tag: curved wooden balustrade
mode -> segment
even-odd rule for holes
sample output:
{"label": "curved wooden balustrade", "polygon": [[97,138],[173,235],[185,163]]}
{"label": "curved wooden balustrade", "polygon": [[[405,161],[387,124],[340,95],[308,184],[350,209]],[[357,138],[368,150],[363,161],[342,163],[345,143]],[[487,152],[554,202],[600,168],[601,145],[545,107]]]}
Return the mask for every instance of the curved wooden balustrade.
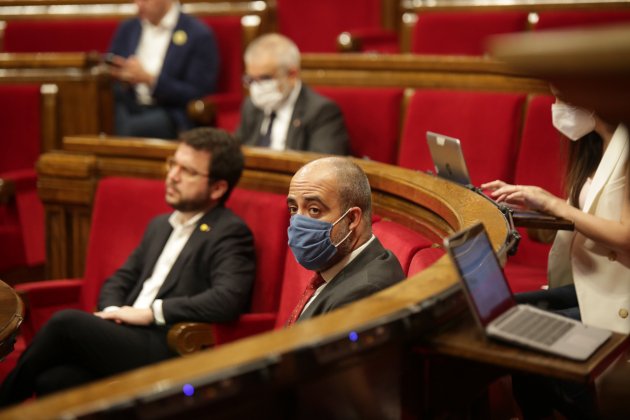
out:
{"label": "curved wooden balustrade", "polygon": [[[255,383],[263,379],[258,376],[271,375],[277,386],[290,384],[372,347],[398,343],[430,326],[432,321],[419,316],[434,302],[443,299],[445,313],[460,312],[462,302],[453,288],[457,281],[454,269],[446,258],[441,258],[434,266],[394,287],[328,315],[299,324],[295,328],[268,333],[185,358],[174,360],[117,377],[115,385],[109,380],[47,398],[5,414],[25,418],[37,418],[84,414],[141,398],[181,394],[181,386],[186,383],[206,384],[204,403],[221,402],[225,392],[234,392],[236,383],[252,375]],[[174,151],[175,144],[164,141],[115,140],[95,137],[72,137],[65,140],[65,152],[54,152],[43,155],[38,166],[40,174],[40,193],[46,205],[50,229],[60,231],[53,221],[64,219],[67,227],[76,226],[75,236],[87,233],[86,225],[81,226],[80,220],[89,220],[89,207],[97,178],[110,175],[161,177],[164,173],[163,159]],[[357,160],[369,176],[373,191],[375,213],[405,224],[426,234],[438,242],[445,235],[482,219],[487,227],[495,249],[500,249],[506,237],[507,226],[500,212],[488,201],[466,189],[425,174],[374,162]],[[241,183],[243,187],[286,193],[290,177],[301,165],[319,156],[305,153],[281,153],[257,149],[246,149],[246,169]],[[360,339],[344,352],[338,347],[325,348],[325,344],[342,340],[345,344],[349,331],[358,331]],[[448,301],[457,302],[456,308],[450,308]],[[66,240],[74,235],[67,232]]]}
{"label": "curved wooden balustrade", "polygon": [[[397,285],[332,313],[298,324],[293,328],[273,331],[196,354],[140,369],[1,412],[0,418],[252,418],[300,418],[300,409],[322,408],[322,400],[310,404],[301,400],[314,389],[335,406],[329,412],[338,417],[349,406],[364,418],[401,418],[401,395],[415,394],[425,378],[410,366],[408,356],[412,343],[425,342],[428,350],[489,365],[520,369],[577,380],[588,380],[610,360],[623,338],[617,337],[584,364],[559,360],[484,341],[471,323],[464,323],[451,337],[432,334],[467,307],[457,286],[456,270],[444,256],[429,268]],[[164,177],[164,158],[173,152],[176,144],[158,140],[113,139],[95,137],[65,138],[64,150],[43,155],[38,165],[40,193],[46,206],[49,234],[54,234],[56,247],[84,248],[89,228],[90,204],[98,178],[110,175]],[[367,173],[372,187],[375,213],[411,227],[438,241],[445,235],[480,220],[484,222],[496,251],[502,247],[508,231],[504,218],[493,204],[469,190],[422,173],[370,161],[355,160]],[[293,152],[277,152],[254,148],[245,150],[246,168],[241,183],[243,187],[285,193],[292,174],[302,165],[319,155]],[[64,259],[50,259],[55,264],[66,263],[66,268],[82,269],[67,254]],[[195,387],[194,396],[186,396],[182,391],[185,384]],[[403,375],[409,375],[413,383],[401,383]]]}

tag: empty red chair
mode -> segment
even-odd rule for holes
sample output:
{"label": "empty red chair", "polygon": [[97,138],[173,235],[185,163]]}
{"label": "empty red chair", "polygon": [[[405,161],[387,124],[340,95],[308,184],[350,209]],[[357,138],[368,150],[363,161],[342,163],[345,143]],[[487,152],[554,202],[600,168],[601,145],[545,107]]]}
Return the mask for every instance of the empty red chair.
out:
{"label": "empty red chair", "polygon": [[[562,148],[567,146],[567,142],[552,125],[551,112],[551,106],[555,100],[552,96],[540,95],[531,99],[528,104],[518,158],[516,162],[515,183],[523,185],[537,185],[560,197],[565,197],[562,187],[562,178],[564,171],[564,162],[562,158]],[[544,244],[531,240],[528,236],[525,229],[520,229],[521,239],[516,255],[509,258],[505,268],[507,278],[514,293],[539,289],[542,285],[547,284],[547,260],[550,244]]]}
{"label": "empty red chair", "polygon": [[417,251],[412,258],[410,263],[408,275],[411,276],[419,273],[430,266],[434,263],[446,253],[442,248],[432,246],[430,247],[424,248]]}
{"label": "empty red chair", "polygon": [[42,126],[40,84],[20,85],[0,85],[0,122],[3,132],[0,138],[0,146],[3,151],[0,155],[0,178],[13,184],[15,188],[14,193],[5,204],[0,202],[0,272],[22,266],[34,266],[43,264],[45,259],[44,220],[43,206],[37,195],[35,164],[39,156],[41,148]]}
{"label": "empty red chair", "polygon": [[484,55],[486,51],[486,43],[489,37],[500,34],[525,31],[528,24],[526,12],[500,11],[496,12],[432,12],[420,13],[412,31],[411,48],[411,53],[424,54],[467,55]]}
{"label": "empty red chair", "polygon": [[567,29],[581,27],[593,27],[617,24],[630,22],[630,10],[574,10],[572,11],[547,11],[538,13],[538,20],[533,27],[534,30]]}
{"label": "empty red chair", "polygon": [[350,139],[351,155],[361,158],[365,158],[381,162],[395,164],[398,145],[400,119],[403,96],[403,90],[399,88],[333,87],[315,87],[317,92],[333,100],[341,108]]}
{"label": "empty red chair", "polygon": [[7,22],[4,32],[4,39],[3,44],[5,52],[83,52],[96,51],[102,53],[107,52],[112,37],[120,21],[119,19],[102,19],[65,19],[13,20]]}
{"label": "empty red chair", "polygon": [[278,31],[293,40],[297,45],[301,52],[337,52],[336,44],[337,36],[343,32],[362,31],[364,35],[366,31],[371,30],[371,36],[374,37],[374,31],[383,31],[381,27],[381,6],[382,0],[320,0],[316,1],[304,0],[277,0]]}
{"label": "empty red chair", "polygon": [[398,166],[425,171],[434,170],[426,139],[426,132],[431,131],[461,139],[460,140],[472,182],[476,185],[495,179],[502,179],[508,182],[512,182],[518,147],[518,142],[525,96],[520,94],[485,92],[436,90],[417,90],[411,98],[408,104],[398,158]]}
{"label": "empty red chair", "polygon": [[409,274],[410,265],[413,257],[419,250],[431,247],[432,243],[428,238],[417,232],[396,222],[383,220],[373,225],[373,232],[386,249],[389,249],[398,259],[402,267],[405,274]]}

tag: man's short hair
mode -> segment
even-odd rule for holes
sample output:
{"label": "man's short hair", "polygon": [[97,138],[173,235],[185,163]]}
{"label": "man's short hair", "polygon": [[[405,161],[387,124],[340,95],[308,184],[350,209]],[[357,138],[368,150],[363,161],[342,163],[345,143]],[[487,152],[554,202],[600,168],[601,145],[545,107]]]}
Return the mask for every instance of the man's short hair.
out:
{"label": "man's short hair", "polygon": [[244,157],[239,142],[230,134],[223,130],[207,127],[202,127],[182,132],[179,139],[185,144],[196,150],[203,150],[209,152],[211,156],[208,173],[209,173],[209,183],[220,180],[225,180],[228,184],[228,188],[226,192],[220,200],[222,204],[226,202],[231,192],[240,179],[244,165]]}
{"label": "man's short hair", "polygon": [[252,63],[258,58],[264,56],[272,56],[277,60],[277,64],[279,68],[286,71],[291,70],[300,70],[300,53],[298,48],[295,43],[285,36],[273,33],[261,36],[252,41],[247,48],[244,55],[244,59],[245,63]]}
{"label": "man's short hair", "polygon": [[334,168],[337,179],[337,183],[340,203],[344,211],[351,207],[358,207],[362,210],[364,222],[369,226],[371,225],[372,210],[371,201],[371,189],[367,176],[360,166],[347,158],[339,157],[329,158],[334,160]]}

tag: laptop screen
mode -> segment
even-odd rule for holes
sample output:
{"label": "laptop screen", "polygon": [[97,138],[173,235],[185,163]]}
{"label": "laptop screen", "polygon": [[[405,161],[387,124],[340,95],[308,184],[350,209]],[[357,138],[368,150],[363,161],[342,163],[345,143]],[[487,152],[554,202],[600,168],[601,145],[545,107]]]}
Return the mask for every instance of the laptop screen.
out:
{"label": "laptop screen", "polygon": [[459,139],[428,131],[427,130],[426,135],[427,142],[437,175],[441,177],[460,184],[465,185],[471,184],[470,178]]}
{"label": "laptop screen", "polygon": [[494,319],[516,304],[501,267],[482,224],[478,224],[455,235],[448,240],[449,253],[458,269],[471,304],[480,322],[484,327]]}

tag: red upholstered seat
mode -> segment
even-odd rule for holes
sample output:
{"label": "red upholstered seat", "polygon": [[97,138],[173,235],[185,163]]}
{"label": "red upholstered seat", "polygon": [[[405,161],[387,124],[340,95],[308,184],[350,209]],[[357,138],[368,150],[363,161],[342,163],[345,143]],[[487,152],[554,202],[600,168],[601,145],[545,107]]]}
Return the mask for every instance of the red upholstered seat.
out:
{"label": "red upholstered seat", "polygon": [[383,220],[373,225],[373,232],[386,249],[390,249],[398,259],[405,273],[408,275],[412,259],[419,250],[427,248],[431,246],[432,242],[421,234],[396,222],[386,220]]}
{"label": "red upholstered seat", "polygon": [[[525,185],[536,185],[546,189],[556,195],[563,197],[562,178],[564,167],[561,150],[567,143],[553,126],[551,119],[551,106],[554,101],[553,96],[541,95],[532,98],[528,104],[518,158],[516,164],[515,183]],[[532,241],[528,236],[525,229],[519,229],[522,237],[517,253],[509,259],[505,269],[507,277],[513,291],[518,292],[534,290],[547,283],[547,258],[550,245]]]}
{"label": "red upholstered seat", "polygon": [[420,272],[429,267],[445,254],[445,252],[442,248],[434,247],[427,247],[419,250],[414,254],[409,267],[408,276],[411,276]]}
{"label": "red upholstered seat", "polygon": [[565,29],[576,27],[591,27],[616,24],[630,22],[630,11],[626,10],[583,10],[579,11],[575,10],[573,11],[547,11],[538,13],[538,21],[533,27],[534,30]]}
{"label": "red upholstered seat", "polygon": [[240,16],[207,16],[200,19],[211,27],[215,35],[220,55],[220,72],[216,93],[205,98],[216,106],[216,126],[230,132],[235,131],[240,119],[240,107],[243,96],[243,88],[241,78],[244,72],[243,63],[243,35]]}
{"label": "red upholstered seat", "polygon": [[396,153],[398,145],[400,117],[403,95],[403,90],[398,88],[316,87],[317,92],[335,101],[341,108],[349,134],[351,154],[356,157],[365,158],[381,162],[394,164],[396,159]]}
{"label": "red upholstered seat", "polygon": [[410,99],[406,113],[398,159],[398,166],[425,171],[434,169],[426,141],[426,131],[431,131],[455,137],[460,139],[472,182],[476,185],[494,179],[502,179],[508,182],[513,181],[514,165],[518,148],[519,133],[522,117],[522,110],[525,99],[525,95],[488,92],[417,90]]}
{"label": "red upholstered seat", "polygon": [[[90,311],[95,309],[98,293],[105,279],[121,266],[139,242],[150,219],[159,214],[172,211],[164,199],[164,182],[160,180],[112,177],[101,180],[95,196],[89,244],[87,252],[85,274],[83,279],[54,280],[20,284],[15,288],[26,293],[29,304],[28,316],[22,327],[22,334],[27,342],[55,311],[65,308],[74,308]],[[281,277],[286,247],[286,231],[288,219],[284,195],[236,189],[227,204],[249,224],[254,234],[258,261],[257,277],[252,298],[252,315],[255,327],[250,327],[245,318],[232,325],[231,331],[219,330],[219,343],[247,335],[248,331],[257,332],[259,318],[263,319],[265,328],[269,329],[273,327],[279,299]]]}
{"label": "red upholstered seat", "polygon": [[316,1],[304,0],[277,0],[277,15],[279,32],[294,40],[301,52],[336,52],[336,39],[339,34],[345,31],[376,29],[381,29],[381,0],[320,0]]}
{"label": "red upholstered seat", "polygon": [[[0,84],[0,125],[3,131],[0,137],[0,147],[3,151],[0,155],[0,178],[13,182],[15,186],[15,198],[6,203],[0,203],[0,271],[26,265],[31,266],[42,264],[45,260],[44,221],[43,207],[37,195],[35,164],[40,154],[41,142],[41,104],[40,85],[36,84],[20,85]],[[27,120],[29,124],[22,124]]]}
{"label": "red upholstered seat", "polygon": [[286,256],[283,274],[283,280],[279,307],[275,327],[277,329],[283,328],[305,289],[309,281],[313,277],[313,272],[302,267],[295,258],[291,250],[287,246]]}
{"label": "red upholstered seat", "polygon": [[68,19],[16,20],[8,21],[4,30],[4,52],[82,52],[97,51],[103,53],[107,51],[112,37],[120,21],[116,19],[102,19]]}
{"label": "red upholstered seat", "polygon": [[412,31],[411,52],[421,54],[479,55],[483,55],[486,51],[486,41],[491,36],[499,34],[524,31],[527,29],[527,12],[500,11],[498,12],[429,12],[420,14]]}

